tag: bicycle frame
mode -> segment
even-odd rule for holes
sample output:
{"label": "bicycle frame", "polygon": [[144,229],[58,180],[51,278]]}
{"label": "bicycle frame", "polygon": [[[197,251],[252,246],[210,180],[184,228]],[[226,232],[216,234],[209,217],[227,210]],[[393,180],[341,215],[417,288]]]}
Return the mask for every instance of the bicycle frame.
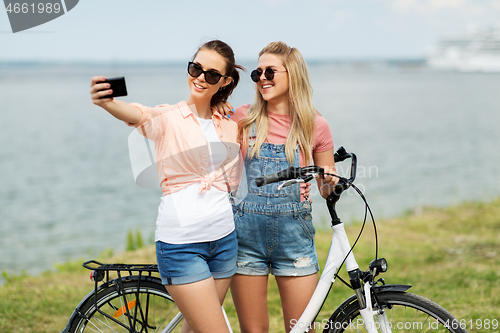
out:
{"label": "bicycle frame", "polygon": [[331,287],[335,281],[335,275],[339,266],[344,260],[345,256],[349,253],[347,258],[346,265],[348,272],[352,271],[356,271],[359,267],[352,252],[350,253],[351,246],[347,237],[343,223],[341,223],[336,225],[332,226],[333,232],[331,243],[325,266],[322,273],[317,286],[306,308],[299,319],[290,332],[291,333],[300,333],[307,332],[309,327],[315,319],[321,308],[329,292]]}
{"label": "bicycle frame", "polygon": [[[351,160],[351,174],[349,179],[338,187],[327,199],[327,206],[332,219],[332,226],[333,234],[325,266],[315,290],[309,302],[298,321],[289,333],[303,333],[309,331],[327,297],[330,290],[335,281],[335,276],[339,268],[345,261],[346,269],[351,277],[351,281],[358,280],[359,267],[355,259],[343,224],[337,215],[335,205],[344,190],[346,190],[356,177],[357,161],[356,155],[352,153],[347,153],[342,146],[335,154],[335,161],[338,162],[350,158]],[[364,321],[364,324],[369,333],[374,333],[378,332],[377,327],[380,327],[384,333],[392,332],[387,324],[387,319],[384,313],[374,312],[372,307],[371,298],[371,284],[367,281],[364,286],[364,296],[360,285],[354,288],[357,298],[360,303],[360,312]],[[374,316],[376,316],[378,325],[376,325]],[[294,183],[293,179],[290,183]]]}

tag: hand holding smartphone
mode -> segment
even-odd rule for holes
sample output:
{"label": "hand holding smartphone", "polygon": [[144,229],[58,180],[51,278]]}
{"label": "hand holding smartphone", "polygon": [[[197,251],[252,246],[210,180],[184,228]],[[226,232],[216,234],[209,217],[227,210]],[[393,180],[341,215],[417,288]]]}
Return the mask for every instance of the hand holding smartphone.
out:
{"label": "hand holding smartphone", "polygon": [[103,90],[107,90],[111,89],[113,91],[111,95],[108,95],[100,97],[100,99],[116,97],[125,96],[127,96],[127,91],[124,77],[114,77],[116,78],[111,78],[104,80],[106,81],[100,81],[96,83],[106,83],[110,84],[110,88],[103,89]]}

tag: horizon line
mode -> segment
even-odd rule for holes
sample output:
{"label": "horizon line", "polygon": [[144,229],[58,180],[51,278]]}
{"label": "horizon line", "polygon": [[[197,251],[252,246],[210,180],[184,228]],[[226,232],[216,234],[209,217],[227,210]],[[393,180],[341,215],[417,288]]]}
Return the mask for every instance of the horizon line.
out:
{"label": "horizon line", "polygon": [[[109,66],[110,64],[119,65],[176,65],[183,64],[187,61],[175,59],[167,60],[123,60],[94,60],[72,59],[25,59],[21,60],[5,59],[0,59],[0,65],[41,65],[45,64],[50,65],[54,64],[103,65]],[[304,57],[306,62],[309,64],[334,63],[381,63],[402,62],[425,62],[427,58],[422,56],[406,57],[388,57],[324,57],[310,58]],[[256,62],[256,59],[251,59],[247,58],[239,61],[239,63],[245,63]]]}

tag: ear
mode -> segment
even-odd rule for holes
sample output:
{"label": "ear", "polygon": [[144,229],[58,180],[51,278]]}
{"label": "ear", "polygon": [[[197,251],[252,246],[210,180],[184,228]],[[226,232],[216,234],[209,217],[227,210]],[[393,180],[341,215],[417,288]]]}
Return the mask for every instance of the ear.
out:
{"label": "ear", "polygon": [[233,80],[232,77],[228,77],[224,79],[226,80],[225,81],[221,88],[224,87],[225,87],[230,84]]}

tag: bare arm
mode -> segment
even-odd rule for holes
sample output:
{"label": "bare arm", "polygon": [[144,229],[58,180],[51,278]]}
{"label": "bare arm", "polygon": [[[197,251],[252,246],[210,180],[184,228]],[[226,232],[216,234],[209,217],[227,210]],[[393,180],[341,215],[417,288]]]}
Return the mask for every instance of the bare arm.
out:
{"label": "bare arm", "polygon": [[[323,152],[317,152],[313,153],[313,159],[315,165],[323,167],[327,173],[337,174],[335,166],[333,148]],[[338,182],[338,177],[326,176],[324,178],[321,176],[316,177],[317,182],[320,192],[321,196],[326,199],[333,191],[335,186]]]}
{"label": "bare arm", "polygon": [[112,93],[112,89],[102,90],[110,87],[109,83],[98,83],[96,82],[104,81],[106,78],[102,76],[96,76],[92,78],[91,84],[91,88],[90,92],[93,104],[97,105],[101,107],[107,111],[116,118],[123,121],[127,122],[131,124],[135,124],[139,122],[142,116],[142,112],[138,109],[124,102],[110,98],[100,99],[100,97],[108,95]]}

